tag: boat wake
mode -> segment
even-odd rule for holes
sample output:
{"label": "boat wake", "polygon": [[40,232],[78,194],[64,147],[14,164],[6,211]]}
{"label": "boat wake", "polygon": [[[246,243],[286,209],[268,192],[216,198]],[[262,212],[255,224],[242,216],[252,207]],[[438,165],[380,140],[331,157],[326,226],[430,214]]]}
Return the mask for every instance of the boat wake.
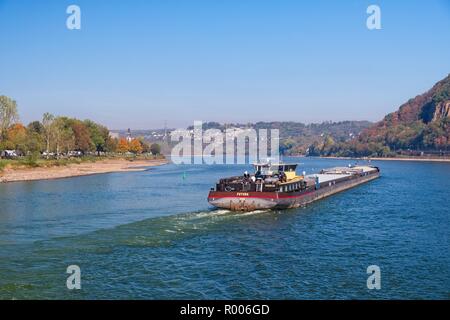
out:
{"label": "boat wake", "polygon": [[240,219],[247,219],[251,216],[255,217],[272,212],[269,210],[257,210],[249,212],[239,212],[222,209],[213,209],[211,210],[206,210],[152,218],[147,219],[122,225],[108,229],[102,229],[86,234],[52,239],[55,241],[66,241],[70,242],[73,250],[90,251],[95,251],[97,253],[106,253],[112,251],[114,246],[141,246],[148,247],[169,246],[178,241],[192,237],[203,235],[228,228],[227,224],[234,223]]}
{"label": "boat wake", "polygon": [[272,211],[268,209],[266,210],[257,210],[245,212],[234,211],[225,209],[214,209],[206,211],[195,212],[184,214],[180,214],[181,217],[185,217],[187,219],[192,219],[211,218],[221,216],[235,217],[239,217],[260,214],[269,212]]}

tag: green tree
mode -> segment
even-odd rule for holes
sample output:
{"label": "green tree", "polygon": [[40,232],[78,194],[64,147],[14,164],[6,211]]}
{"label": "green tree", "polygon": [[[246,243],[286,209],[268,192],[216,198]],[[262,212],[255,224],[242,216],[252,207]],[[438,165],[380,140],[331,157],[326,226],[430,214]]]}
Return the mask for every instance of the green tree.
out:
{"label": "green tree", "polygon": [[142,153],[147,153],[151,152],[150,147],[150,145],[145,141],[143,137],[136,138],[139,140],[139,141],[141,145],[142,149]]}
{"label": "green tree", "polygon": [[287,139],[281,142],[279,148],[281,154],[285,154],[289,153],[289,152],[295,145],[295,141],[291,138],[287,138]]}
{"label": "green tree", "polygon": [[106,127],[96,123],[90,120],[85,120],[84,123],[89,130],[92,143],[93,143],[94,147],[98,154],[101,152],[108,151],[107,148],[107,144],[109,137],[109,131]]}
{"label": "green tree", "polygon": [[109,136],[108,137],[105,144],[105,151],[108,152],[115,152],[117,150],[118,140],[117,138],[113,138]]}
{"label": "green tree", "polygon": [[161,152],[161,148],[159,144],[154,143],[150,146],[150,150],[153,155],[159,155]]}
{"label": "green tree", "polygon": [[7,136],[7,131],[12,124],[19,119],[17,108],[17,102],[8,97],[3,95],[0,98],[0,140],[6,140]]}
{"label": "green tree", "polygon": [[29,123],[27,127],[27,129],[29,132],[33,132],[38,134],[44,136],[45,132],[45,131],[44,127],[40,121],[34,121],[30,123]]}
{"label": "green tree", "polygon": [[55,151],[58,159],[62,152],[66,152],[73,149],[75,140],[73,131],[71,125],[70,120],[66,117],[57,117],[53,122],[52,127],[52,131],[54,135],[55,147]]}
{"label": "green tree", "polygon": [[39,154],[44,148],[44,140],[42,135],[34,131],[28,130],[27,131],[26,145],[27,151],[28,151],[32,154],[35,155]]}
{"label": "green tree", "polygon": [[43,131],[45,139],[47,156],[48,159],[48,154],[50,151],[52,139],[55,135],[54,129],[54,125],[53,125],[55,117],[51,114],[47,112],[48,113],[44,113],[42,121]]}
{"label": "green tree", "polygon": [[333,138],[330,135],[326,135],[325,140],[324,138],[323,146],[321,152],[321,154],[326,155],[330,155],[333,151],[334,146],[335,148],[335,142]]}

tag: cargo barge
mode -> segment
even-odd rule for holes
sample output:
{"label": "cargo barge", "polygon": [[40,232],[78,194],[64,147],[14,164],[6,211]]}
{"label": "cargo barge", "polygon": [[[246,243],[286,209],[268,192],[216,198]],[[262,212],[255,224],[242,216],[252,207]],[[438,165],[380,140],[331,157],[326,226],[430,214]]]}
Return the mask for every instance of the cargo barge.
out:
{"label": "cargo barge", "polygon": [[370,165],[342,167],[338,167],[321,170],[320,173],[306,175],[305,171],[301,176],[296,174],[297,164],[273,163],[258,163],[254,164],[255,173],[251,174],[245,172],[243,176],[238,176],[221,179],[210,191],[208,197],[208,202],[215,207],[238,211],[251,211],[261,209],[280,209],[295,208],[373,180],[380,176],[380,168]]}

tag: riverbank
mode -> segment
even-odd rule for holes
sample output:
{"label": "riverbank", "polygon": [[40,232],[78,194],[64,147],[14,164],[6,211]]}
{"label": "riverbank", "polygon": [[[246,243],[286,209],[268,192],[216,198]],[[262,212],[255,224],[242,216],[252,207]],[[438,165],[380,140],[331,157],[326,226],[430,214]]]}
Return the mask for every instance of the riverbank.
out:
{"label": "riverbank", "polygon": [[34,168],[24,167],[6,167],[0,174],[0,182],[4,183],[9,182],[29,181],[40,180],[57,179],[98,174],[117,172],[142,171],[146,169],[146,167],[157,166],[168,163],[167,159],[137,159],[133,160],[123,159],[106,159],[93,162],[70,163],[64,166],[38,167]]}

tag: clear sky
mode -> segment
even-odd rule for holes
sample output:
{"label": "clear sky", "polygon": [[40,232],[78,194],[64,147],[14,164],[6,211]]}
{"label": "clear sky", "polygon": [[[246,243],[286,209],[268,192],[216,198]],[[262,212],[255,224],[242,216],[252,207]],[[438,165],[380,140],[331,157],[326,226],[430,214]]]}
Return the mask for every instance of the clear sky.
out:
{"label": "clear sky", "polygon": [[[341,1],[260,0],[147,0],[143,1],[57,0],[50,1],[0,0],[0,93],[16,99],[23,122],[39,119],[44,112],[90,119],[106,124],[111,128],[162,128],[166,119],[169,127],[184,127],[196,120],[226,122],[245,122],[281,120],[316,122],[327,120],[378,120],[410,98],[426,90],[450,73],[450,0],[380,1],[347,0]],[[371,3],[381,6],[382,31],[366,29],[367,8]],[[71,3],[81,7],[81,30],[67,30],[66,25],[66,9]]]}

